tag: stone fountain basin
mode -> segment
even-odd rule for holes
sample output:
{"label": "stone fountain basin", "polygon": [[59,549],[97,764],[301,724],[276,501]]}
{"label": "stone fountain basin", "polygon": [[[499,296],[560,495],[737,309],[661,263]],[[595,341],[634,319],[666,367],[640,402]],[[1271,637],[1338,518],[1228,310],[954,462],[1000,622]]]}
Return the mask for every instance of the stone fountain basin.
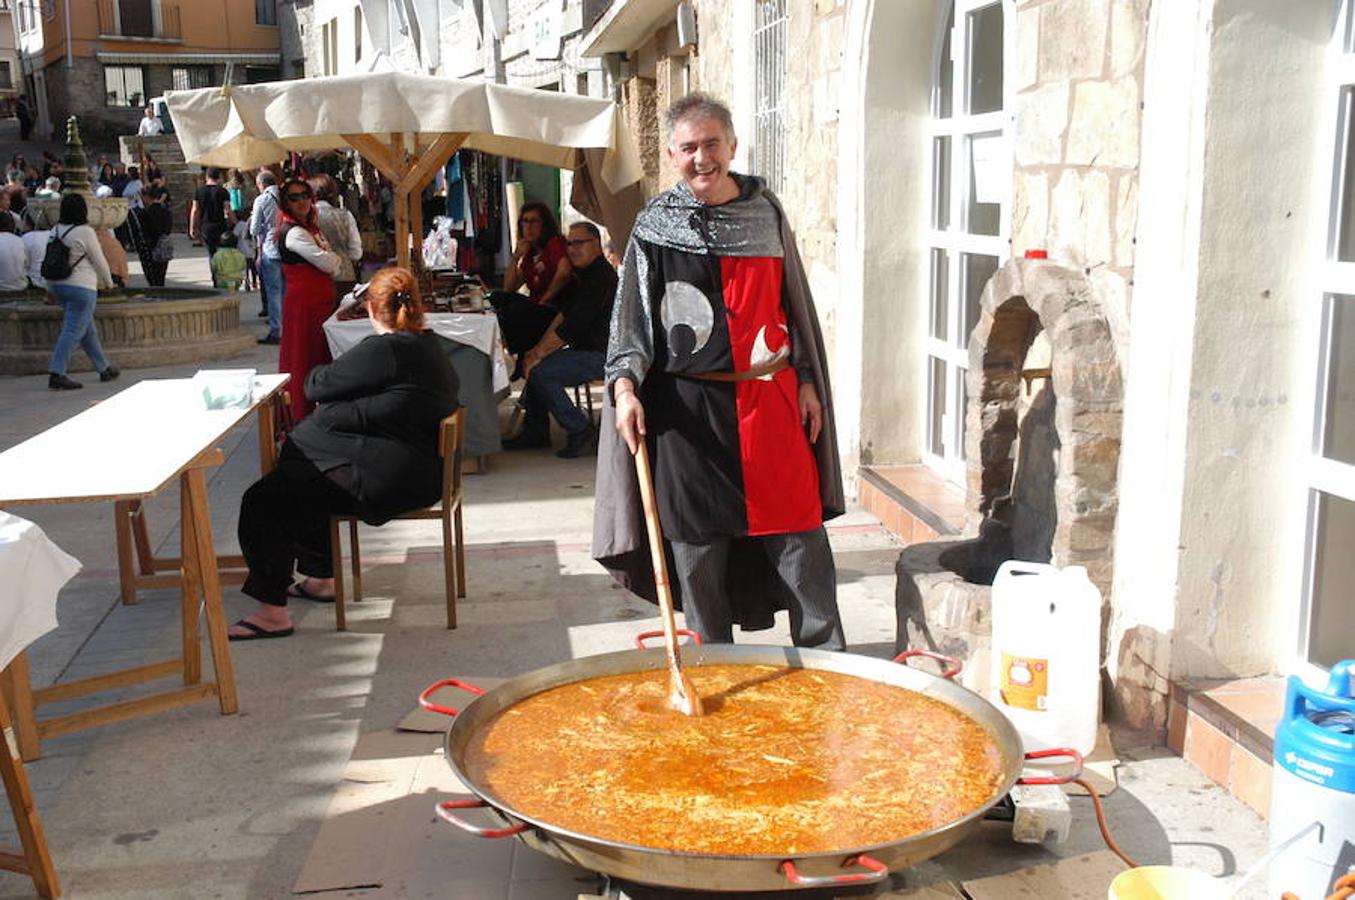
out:
{"label": "stone fountain basin", "polygon": [[[88,224],[95,229],[114,229],[120,226],[128,219],[128,204],[125,199],[118,197],[97,198],[90,194],[85,194],[88,218]],[[30,216],[38,228],[50,229],[56,225],[59,217],[60,198],[29,198],[27,207]]]}
{"label": "stone fountain basin", "polygon": [[[94,321],[106,356],[115,367],[132,368],[221,360],[243,353],[255,345],[255,336],[240,326],[240,294],[199,289],[149,288],[100,294]],[[46,373],[63,319],[62,307],[43,305],[41,291],[0,293],[0,376]],[[70,360],[70,371],[88,371],[92,368],[87,356],[77,348]]]}

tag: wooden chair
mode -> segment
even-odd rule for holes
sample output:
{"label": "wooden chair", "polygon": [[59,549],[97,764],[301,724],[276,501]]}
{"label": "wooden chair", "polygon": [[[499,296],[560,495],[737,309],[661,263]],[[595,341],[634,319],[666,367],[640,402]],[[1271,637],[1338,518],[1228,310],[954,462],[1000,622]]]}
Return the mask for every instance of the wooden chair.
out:
{"label": "wooden chair", "polygon": [[[444,576],[447,612],[447,629],[456,628],[456,598],[466,596],[465,555],[462,508],[462,474],[464,427],[466,413],[464,407],[443,420],[440,427],[439,452],[443,460],[442,496],[434,506],[405,513],[394,518],[400,520],[439,519],[442,524]],[[347,521],[351,548],[351,568],[354,601],[361,601],[361,577],[358,520],[355,516],[333,515],[330,520],[331,543],[335,584],[336,630],[346,630],[345,585],[340,524]]]}
{"label": "wooden chair", "polygon": [[573,387],[575,406],[582,410],[586,410],[590,423],[599,425],[600,419],[594,406],[593,395],[593,388],[605,386],[605,380],[595,380],[585,383],[581,383]]}

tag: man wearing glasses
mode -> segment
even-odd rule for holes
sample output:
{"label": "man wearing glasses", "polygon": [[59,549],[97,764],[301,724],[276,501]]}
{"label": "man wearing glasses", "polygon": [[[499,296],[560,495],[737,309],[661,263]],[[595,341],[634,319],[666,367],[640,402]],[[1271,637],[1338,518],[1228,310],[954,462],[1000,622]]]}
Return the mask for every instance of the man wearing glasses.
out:
{"label": "man wearing glasses", "polygon": [[597,432],[588,416],[571,401],[565,389],[601,379],[617,275],[602,254],[600,230],[590,222],[578,222],[568,229],[567,252],[573,271],[569,281],[554,301],[557,312],[545,334],[524,356],[522,364],[526,385],[523,393],[524,423],[520,436],[504,442],[506,450],[549,447],[549,414],[566,433],[566,446],[555,455],[564,458],[577,458],[595,450]]}

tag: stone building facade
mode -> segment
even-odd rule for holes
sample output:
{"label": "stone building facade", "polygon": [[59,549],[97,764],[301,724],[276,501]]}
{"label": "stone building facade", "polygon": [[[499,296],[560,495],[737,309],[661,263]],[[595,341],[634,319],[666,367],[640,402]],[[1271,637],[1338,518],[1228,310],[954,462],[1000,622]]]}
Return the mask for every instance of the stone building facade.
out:
{"label": "stone building facade", "polygon": [[276,3],[235,0],[212,6],[175,0],[121,0],[117,2],[53,4],[21,0],[23,10],[14,20],[26,91],[35,100],[39,129],[60,131],[67,116],[78,116],[85,139],[95,146],[113,146],[118,135],[135,133],[146,102],[172,89],[224,84],[228,66],[234,83],[277,79],[280,74],[279,36]]}
{"label": "stone building facade", "polygon": [[[660,119],[671,99],[697,87],[729,101],[740,140],[736,168],[773,177],[800,241],[830,349],[841,445],[849,474],[905,465],[963,493],[967,456],[982,455],[985,423],[1007,416],[1016,429],[1043,407],[1060,441],[1046,445],[1097,497],[1072,490],[1060,546],[1091,568],[1107,602],[1103,651],[1115,709],[1138,726],[1165,727],[1173,684],[1322,668],[1313,626],[1355,628],[1319,591],[1334,569],[1321,515],[1355,499],[1355,475],[1311,449],[1322,397],[1313,360],[1331,355],[1323,296],[1355,294],[1355,277],[1322,256],[1330,228],[1338,84],[1331,65],[1350,15],[1348,0],[1308,0],[1259,8],[1246,0],[926,0],[511,0],[450,5],[436,24],[438,54],[419,53],[423,71],[616,98],[637,139],[650,195],[674,184]],[[992,299],[989,277],[1030,252],[1043,250],[1049,265],[1078,275],[1105,331],[1092,360],[1073,331],[1052,342],[1037,313],[1007,365],[1000,408],[985,409],[982,352],[970,358],[970,335],[991,332],[1013,298]],[[1075,423],[1024,394],[1040,380],[1073,391]],[[1021,451],[1019,438],[984,463],[1000,474]],[[1095,371],[1117,390],[1082,395]],[[780,58],[756,42],[779,28]],[[971,90],[987,91],[989,105],[967,110]],[[319,24],[340,0],[315,0]],[[1045,298],[1041,309],[1070,309],[1066,298]],[[1123,423],[1118,439],[1099,420]]]}
{"label": "stone building facade", "polygon": [[[1337,358],[1339,298],[1355,291],[1340,241],[1345,205],[1331,170],[1350,155],[1338,139],[1343,43],[1352,12],[1345,0],[1259,6],[1240,0],[921,0],[693,0],[695,42],[674,39],[685,4],[612,0],[582,42],[612,72],[649,166],[649,191],[667,187],[659,118],[679,72],[688,84],[729,100],[741,141],[736,167],[757,172],[756,31],[767,9],[785,8],[781,193],[807,259],[832,356],[840,441],[849,473],[909,465],[965,489],[963,468],[948,467],[929,444],[938,425],[929,367],[946,352],[960,387],[981,363],[964,353],[972,323],[991,329],[980,282],[954,295],[977,310],[953,351],[937,348],[934,253],[951,225],[937,225],[936,191],[960,191],[959,213],[979,192],[1002,211],[991,232],[957,238],[959,252],[993,254],[999,267],[1034,250],[1085,279],[1109,336],[1093,361],[1035,335],[1026,359],[1010,362],[1036,380],[1101,370],[1123,387],[1073,430],[1076,446],[1054,451],[1084,458],[1112,515],[1081,532],[1113,566],[1092,563],[1108,603],[1103,648],[1113,708],[1138,726],[1166,728],[1173,685],[1292,671],[1315,673],[1332,663],[1327,628],[1355,629],[1334,587],[1342,558],[1332,541],[1355,530],[1355,470],[1316,446],[1345,409]],[[955,39],[993,9],[1001,13],[1000,51],[1001,103],[974,119],[999,138],[985,145],[982,166],[956,138],[958,185],[939,181],[935,136],[951,133],[938,114],[941,81],[969,77]],[[1099,441],[1095,420],[1104,413],[1124,424],[1118,442]],[[982,429],[984,401],[971,393],[964,402]],[[968,442],[977,439],[948,418],[940,423]],[[1033,405],[1012,397],[1019,417]]]}

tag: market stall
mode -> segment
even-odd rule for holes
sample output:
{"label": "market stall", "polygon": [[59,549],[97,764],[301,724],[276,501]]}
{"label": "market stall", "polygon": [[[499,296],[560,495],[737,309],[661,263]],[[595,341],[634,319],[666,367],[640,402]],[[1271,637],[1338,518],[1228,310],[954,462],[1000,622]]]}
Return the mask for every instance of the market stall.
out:
{"label": "market stall", "polygon": [[421,189],[458,149],[463,148],[575,171],[570,204],[608,229],[619,244],[624,243],[643,200],[639,184],[642,172],[634,144],[618,107],[608,100],[473,81],[393,72],[384,72],[169,92],[166,98],[187,162],[208,166],[251,168],[275,163],[291,152],[310,152],[344,147],[354,149],[395,185],[396,258],[401,265],[411,265],[411,236],[423,234],[423,215],[418,200]]}

